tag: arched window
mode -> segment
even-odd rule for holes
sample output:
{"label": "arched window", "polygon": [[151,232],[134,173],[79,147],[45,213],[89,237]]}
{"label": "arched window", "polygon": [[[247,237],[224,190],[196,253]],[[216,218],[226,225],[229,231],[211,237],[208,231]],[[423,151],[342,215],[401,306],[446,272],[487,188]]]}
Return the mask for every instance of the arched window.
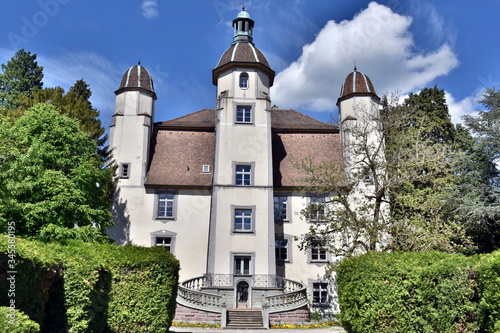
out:
{"label": "arched window", "polygon": [[240,88],[245,89],[247,89],[249,85],[249,77],[248,73],[244,72],[240,74]]}

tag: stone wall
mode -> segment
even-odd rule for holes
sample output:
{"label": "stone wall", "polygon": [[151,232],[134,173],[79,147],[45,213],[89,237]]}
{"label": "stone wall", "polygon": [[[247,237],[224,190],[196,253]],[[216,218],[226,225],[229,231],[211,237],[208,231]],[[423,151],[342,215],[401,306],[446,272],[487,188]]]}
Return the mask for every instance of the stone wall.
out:
{"label": "stone wall", "polygon": [[220,313],[215,313],[198,310],[190,308],[177,304],[175,318],[174,320],[178,322],[183,322],[206,323],[220,323],[221,319]]}
{"label": "stone wall", "polygon": [[295,324],[305,322],[310,322],[309,313],[307,306],[303,307],[292,311],[281,312],[277,313],[273,313],[269,315],[270,325],[281,324]]}

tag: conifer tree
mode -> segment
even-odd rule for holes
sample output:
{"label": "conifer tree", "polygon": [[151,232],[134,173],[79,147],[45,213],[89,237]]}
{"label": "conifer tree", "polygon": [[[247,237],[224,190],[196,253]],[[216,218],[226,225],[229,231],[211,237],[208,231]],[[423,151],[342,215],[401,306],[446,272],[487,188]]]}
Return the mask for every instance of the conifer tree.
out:
{"label": "conifer tree", "polygon": [[38,65],[37,60],[36,62],[37,55],[21,49],[5,64],[1,64],[2,72],[0,75],[0,106],[3,111],[14,110],[20,106],[20,100],[21,96],[31,97],[35,91],[42,88],[43,71],[43,67]]}

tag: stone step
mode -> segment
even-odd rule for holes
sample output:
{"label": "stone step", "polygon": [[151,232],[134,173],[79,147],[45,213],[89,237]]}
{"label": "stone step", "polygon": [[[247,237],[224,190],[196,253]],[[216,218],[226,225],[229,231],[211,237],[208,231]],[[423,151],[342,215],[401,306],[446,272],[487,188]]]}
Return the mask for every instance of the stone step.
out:
{"label": "stone step", "polygon": [[261,310],[248,310],[250,309],[241,310],[228,310],[227,315],[228,322],[227,325],[228,328],[239,328],[243,329],[248,328],[263,328],[263,319]]}

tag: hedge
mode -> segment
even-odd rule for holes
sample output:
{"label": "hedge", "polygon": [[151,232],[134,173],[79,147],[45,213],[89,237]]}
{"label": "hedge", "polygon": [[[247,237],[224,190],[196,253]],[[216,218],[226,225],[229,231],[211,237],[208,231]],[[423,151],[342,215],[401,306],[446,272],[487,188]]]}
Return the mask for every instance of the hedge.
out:
{"label": "hedge", "polygon": [[0,316],[2,325],[0,325],[0,333],[36,333],[40,332],[40,325],[32,320],[24,313],[16,309],[11,309],[7,307],[0,307]]}
{"label": "hedge", "polygon": [[[178,280],[179,262],[163,248],[148,248],[89,243],[73,241],[62,244],[54,243],[49,244],[16,238],[15,306],[41,326],[41,332],[69,332],[73,333],[88,332],[166,332],[170,326],[174,316]],[[0,306],[7,306],[12,298],[8,296],[7,264],[8,256],[6,252],[8,241],[7,235],[0,235]]]}
{"label": "hedge", "polygon": [[339,266],[337,273],[337,279],[340,309],[340,317],[344,327],[349,332],[451,332],[500,332],[500,252],[485,255],[468,257],[435,252],[420,252],[418,253],[369,253],[359,257],[343,261]]}

